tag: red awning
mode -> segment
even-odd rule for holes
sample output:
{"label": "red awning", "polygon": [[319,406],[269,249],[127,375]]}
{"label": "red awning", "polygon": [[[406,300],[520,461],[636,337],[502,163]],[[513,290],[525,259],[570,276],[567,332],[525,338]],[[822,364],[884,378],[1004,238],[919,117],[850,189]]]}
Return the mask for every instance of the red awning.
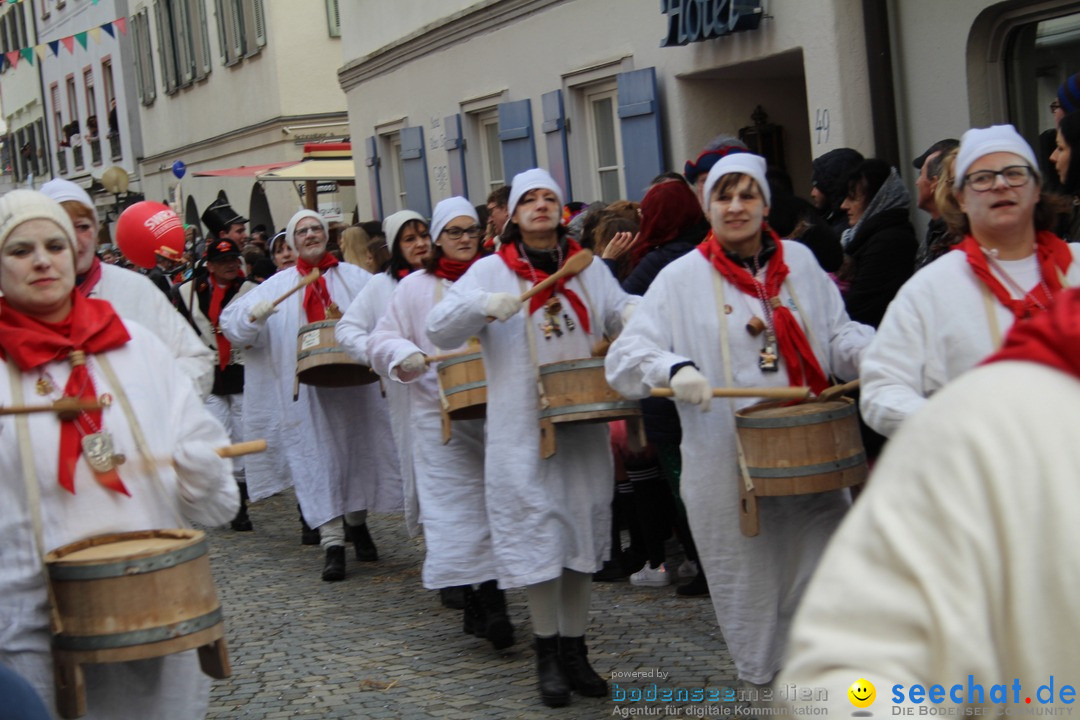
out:
{"label": "red awning", "polygon": [[212,177],[254,177],[262,173],[268,172],[296,164],[300,161],[293,160],[259,165],[243,166],[214,170],[205,170],[193,172],[193,176]]}

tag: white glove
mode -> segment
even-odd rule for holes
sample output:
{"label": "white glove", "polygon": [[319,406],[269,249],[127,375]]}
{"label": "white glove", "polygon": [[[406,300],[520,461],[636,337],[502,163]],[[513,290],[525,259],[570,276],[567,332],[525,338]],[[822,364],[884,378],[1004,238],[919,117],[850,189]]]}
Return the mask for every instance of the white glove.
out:
{"label": "white glove", "polygon": [[705,376],[691,365],[686,365],[678,370],[671,379],[670,386],[677,400],[693,404],[700,405],[702,412],[709,410],[712,393],[711,384]]}
{"label": "white glove", "polygon": [[398,366],[399,375],[411,377],[425,372],[427,368],[424,354],[420,352],[416,352],[406,357]]}
{"label": "white glove", "polygon": [[268,317],[278,311],[271,301],[260,301],[253,306],[250,311],[250,316],[254,322],[261,324],[265,323]]}
{"label": "white glove", "polygon": [[519,311],[521,304],[519,297],[509,293],[496,292],[491,294],[485,307],[485,312],[489,317],[493,317],[500,321],[504,321],[514,316]]}

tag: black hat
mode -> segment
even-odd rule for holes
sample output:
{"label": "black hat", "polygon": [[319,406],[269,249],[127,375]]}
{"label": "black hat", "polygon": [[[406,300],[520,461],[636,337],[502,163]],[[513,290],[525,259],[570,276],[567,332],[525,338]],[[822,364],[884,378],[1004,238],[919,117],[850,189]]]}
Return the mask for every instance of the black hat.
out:
{"label": "black hat", "polygon": [[934,143],[919,156],[913,160],[913,166],[917,169],[921,170],[927,159],[932,155],[938,152],[947,152],[959,146],[959,141],[953,138],[947,138]]}
{"label": "black hat", "polygon": [[216,238],[221,231],[228,231],[233,224],[245,224],[249,221],[232,209],[227,200],[222,199],[215,202],[204,212],[201,218],[209,230],[212,238]]}
{"label": "black hat", "polygon": [[237,243],[230,238],[217,238],[209,241],[206,253],[207,261],[210,262],[241,256],[241,251]]}

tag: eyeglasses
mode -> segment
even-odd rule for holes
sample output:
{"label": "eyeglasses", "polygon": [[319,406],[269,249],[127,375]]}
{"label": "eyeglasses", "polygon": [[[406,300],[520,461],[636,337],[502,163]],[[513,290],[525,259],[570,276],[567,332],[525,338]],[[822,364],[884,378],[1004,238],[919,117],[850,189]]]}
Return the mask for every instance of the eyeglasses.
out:
{"label": "eyeglasses", "polygon": [[1054,100],[1049,104],[1049,108],[1051,112],[1055,112],[1062,109],[1062,105],[1058,100]]}
{"label": "eyeglasses", "polygon": [[1009,187],[1019,187],[1025,185],[1033,175],[1032,169],[1025,165],[1013,165],[996,171],[990,170],[984,170],[971,173],[965,176],[964,183],[976,192],[982,192],[990,190],[996,183],[997,176],[1002,176]]}
{"label": "eyeglasses", "polygon": [[443,231],[451,240],[459,240],[463,235],[467,234],[470,238],[475,239],[480,238],[484,232],[483,228],[478,225],[467,228],[447,227]]}
{"label": "eyeglasses", "polygon": [[323,232],[323,227],[319,224],[318,224],[295,228],[294,233],[296,237],[303,237],[309,234],[318,234]]}

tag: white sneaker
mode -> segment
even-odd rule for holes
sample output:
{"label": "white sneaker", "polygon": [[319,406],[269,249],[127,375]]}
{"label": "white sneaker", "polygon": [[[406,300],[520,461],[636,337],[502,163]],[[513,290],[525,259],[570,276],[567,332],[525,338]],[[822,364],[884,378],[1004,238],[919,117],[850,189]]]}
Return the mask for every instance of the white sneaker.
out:
{"label": "white sneaker", "polygon": [[684,560],[680,565],[677,571],[679,578],[688,579],[695,577],[699,574],[699,565],[694,561],[688,560]]}
{"label": "white sneaker", "polygon": [[658,568],[651,568],[647,561],[643,568],[630,576],[630,583],[635,586],[658,587],[664,587],[672,584],[673,580],[668,571],[666,563],[662,563]]}

